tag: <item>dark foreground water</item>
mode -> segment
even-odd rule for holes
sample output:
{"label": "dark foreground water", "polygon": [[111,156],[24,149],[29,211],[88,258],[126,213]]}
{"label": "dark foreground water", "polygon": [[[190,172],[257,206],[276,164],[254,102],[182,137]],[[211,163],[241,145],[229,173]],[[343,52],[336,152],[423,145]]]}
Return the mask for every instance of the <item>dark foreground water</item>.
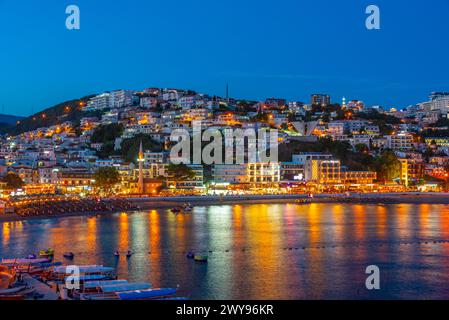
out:
{"label": "dark foreground water", "polygon": [[[46,247],[55,247],[57,260],[62,260],[62,252],[73,251],[76,256],[72,264],[101,264],[117,267],[118,277],[136,281],[150,281],[154,287],[180,286],[180,294],[195,299],[433,299],[449,299],[449,205],[360,205],[316,204],[304,205],[282,204],[264,205],[247,205],[196,207],[192,215],[174,215],[164,210],[157,210],[90,217],[74,217],[20,222],[0,223],[0,257],[22,257]],[[373,264],[379,266],[381,273],[381,290],[369,292],[365,287],[366,267]],[[209,263],[202,264],[186,259],[185,252],[190,250],[209,254]],[[124,254],[129,248],[136,254],[128,260],[123,256],[117,261],[112,254],[117,248]]]}

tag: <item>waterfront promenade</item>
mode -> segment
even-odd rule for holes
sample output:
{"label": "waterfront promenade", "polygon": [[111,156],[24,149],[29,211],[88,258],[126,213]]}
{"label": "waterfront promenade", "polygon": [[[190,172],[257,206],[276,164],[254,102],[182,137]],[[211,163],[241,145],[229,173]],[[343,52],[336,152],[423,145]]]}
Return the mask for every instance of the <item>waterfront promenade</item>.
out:
{"label": "waterfront promenade", "polygon": [[[315,194],[311,197],[306,194],[284,195],[233,195],[219,196],[215,195],[205,196],[187,196],[165,197],[130,197],[126,199],[133,211],[140,210],[163,209],[169,209],[178,207],[183,204],[188,203],[194,206],[198,206],[252,204],[262,204],[289,203],[301,205],[306,205],[312,203],[332,203],[369,204],[449,204],[449,193],[430,193],[406,192],[404,193],[374,193],[352,194]],[[45,214],[34,216],[26,216],[15,214],[0,214],[0,221],[14,221],[41,218],[47,218],[115,213],[113,212],[124,211],[124,207],[120,206],[116,206],[116,208],[110,207],[100,212],[87,210],[81,211],[62,212],[57,214]],[[109,201],[114,199],[104,199],[104,201]]]}

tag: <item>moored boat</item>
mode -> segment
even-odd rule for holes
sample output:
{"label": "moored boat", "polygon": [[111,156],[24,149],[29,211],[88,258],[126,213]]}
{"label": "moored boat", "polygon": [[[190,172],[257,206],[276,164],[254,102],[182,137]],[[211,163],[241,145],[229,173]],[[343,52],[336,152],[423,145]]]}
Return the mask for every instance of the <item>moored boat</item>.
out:
{"label": "moored boat", "polygon": [[63,255],[64,258],[69,259],[73,259],[75,255],[74,254],[73,252],[65,252]]}
{"label": "moored boat", "polygon": [[194,259],[197,262],[207,262],[208,260],[208,256],[196,255],[195,254]]}
{"label": "moored boat", "polygon": [[102,294],[86,296],[87,300],[150,300],[168,298],[176,294],[177,290],[176,288],[157,288],[159,289],[136,290],[132,291],[118,292],[113,293],[108,295]]}
{"label": "moored boat", "polygon": [[44,249],[39,252],[39,256],[45,258],[51,258],[53,257],[55,252],[54,249],[50,248],[46,249]]}

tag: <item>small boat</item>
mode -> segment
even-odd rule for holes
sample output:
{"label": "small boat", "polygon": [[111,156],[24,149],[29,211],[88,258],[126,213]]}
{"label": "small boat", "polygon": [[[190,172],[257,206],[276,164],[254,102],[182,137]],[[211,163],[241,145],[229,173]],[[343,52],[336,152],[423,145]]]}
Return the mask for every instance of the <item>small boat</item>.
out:
{"label": "small boat", "polygon": [[69,259],[73,259],[74,257],[74,253],[72,252],[67,252],[63,254],[63,257]]}
{"label": "small boat", "polygon": [[207,262],[208,260],[208,256],[195,255],[194,257],[194,261],[199,262]]}
{"label": "small boat", "polygon": [[39,252],[39,256],[45,258],[49,258],[54,256],[54,249],[49,248],[47,249],[42,250]]}
{"label": "small boat", "polygon": [[187,258],[190,259],[194,259],[195,255],[193,252],[188,252],[186,255]]}

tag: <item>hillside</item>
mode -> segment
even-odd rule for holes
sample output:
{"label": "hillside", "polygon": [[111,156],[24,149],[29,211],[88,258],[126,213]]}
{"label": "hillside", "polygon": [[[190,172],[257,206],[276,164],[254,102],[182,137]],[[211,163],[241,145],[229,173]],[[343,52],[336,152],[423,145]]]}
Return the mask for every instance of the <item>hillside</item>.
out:
{"label": "hillside", "polygon": [[0,125],[2,131],[14,135],[44,127],[52,126],[65,121],[71,121],[76,122],[83,117],[90,114],[82,111],[81,111],[83,107],[92,96],[93,95],[77,99],[68,101],[55,105],[26,118],[18,119],[8,125]]}
{"label": "hillside", "polygon": [[23,119],[24,117],[9,115],[4,114],[0,114],[0,124],[4,124],[9,125],[14,124],[18,121]]}

